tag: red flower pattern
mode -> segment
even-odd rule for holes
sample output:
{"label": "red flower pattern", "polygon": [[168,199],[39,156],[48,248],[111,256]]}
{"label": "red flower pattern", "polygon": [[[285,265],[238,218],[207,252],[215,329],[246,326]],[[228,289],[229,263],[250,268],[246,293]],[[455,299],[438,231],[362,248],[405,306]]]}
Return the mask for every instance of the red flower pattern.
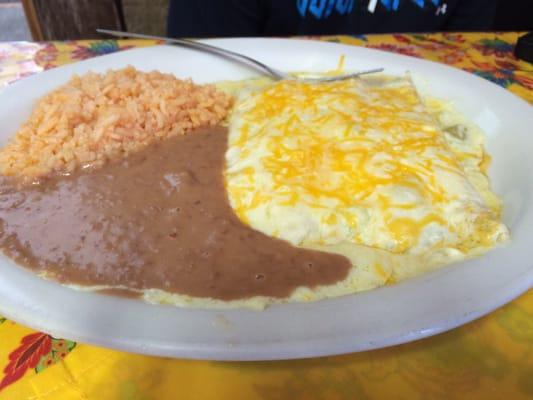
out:
{"label": "red flower pattern", "polygon": [[22,338],[20,346],[9,355],[9,362],[4,371],[4,376],[0,383],[0,391],[9,385],[18,380],[25,374],[28,369],[32,369],[36,367],[42,357],[50,352],[52,347],[52,339],[50,335],[39,332],[30,334]]}
{"label": "red flower pattern", "polygon": [[514,78],[516,82],[517,82],[526,88],[530,90],[533,90],[533,78],[529,76],[524,74],[524,75],[515,74]]}
{"label": "red flower pattern", "polygon": [[372,44],[365,46],[367,47],[392,52],[409,56],[421,58],[423,57],[417,52],[416,47],[408,45],[407,46],[390,44]]}
{"label": "red flower pattern", "polygon": [[35,61],[37,65],[41,66],[45,69],[49,69],[54,67],[53,62],[57,59],[58,53],[57,47],[52,43],[45,43],[43,48],[38,51],[35,56]]}

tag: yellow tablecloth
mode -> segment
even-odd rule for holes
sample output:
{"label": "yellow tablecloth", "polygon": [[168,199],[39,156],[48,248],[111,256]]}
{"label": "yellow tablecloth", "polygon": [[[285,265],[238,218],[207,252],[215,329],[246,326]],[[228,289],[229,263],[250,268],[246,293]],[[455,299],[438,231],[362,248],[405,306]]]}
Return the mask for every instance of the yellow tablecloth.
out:
{"label": "yellow tablecloth", "polygon": [[[487,316],[457,329],[425,340],[375,351],[332,357],[293,361],[263,362],[216,362],[166,359],[125,353],[72,342],[37,332],[0,317],[0,372],[0,400],[9,399],[98,399],[271,399],[502,399],[533,399],[533,290],[518,299]],[[462,68],[499,84],[533,104],[533,65],[518,60],[512,56],[513,45],[518,37],[517,33],[454,34],[341,36],[312,38],[381,49],[442,62]],[[78,41],[43,43],[0,43],[0,86],[47,68],[127,48],[154,45],[152,41]]]}

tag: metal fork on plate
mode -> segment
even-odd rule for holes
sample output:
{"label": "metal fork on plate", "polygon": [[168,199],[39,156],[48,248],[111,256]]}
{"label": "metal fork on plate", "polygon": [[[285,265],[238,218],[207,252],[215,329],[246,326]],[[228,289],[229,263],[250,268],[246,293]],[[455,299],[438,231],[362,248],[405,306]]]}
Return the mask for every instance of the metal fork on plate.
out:
{"label": "metal fork on plate", "polygon": [[272,67],[265,64],[251,57],[229,50],[194,40],[180,38],[180,39],[141,34],[103,29],[97,29],[97,32],[113,36],[120,37],[157,40],[165,41],[167,43],[180,45],[215,54],[239,60],[252,65],[267,73],[276,79],[281,79],[300,80],[308,82],[330,82],[346,80],[363,75],[382,72],[384,68],[378,68],[351,73],[343,75],[311,78],[309,77],[298,77]]}

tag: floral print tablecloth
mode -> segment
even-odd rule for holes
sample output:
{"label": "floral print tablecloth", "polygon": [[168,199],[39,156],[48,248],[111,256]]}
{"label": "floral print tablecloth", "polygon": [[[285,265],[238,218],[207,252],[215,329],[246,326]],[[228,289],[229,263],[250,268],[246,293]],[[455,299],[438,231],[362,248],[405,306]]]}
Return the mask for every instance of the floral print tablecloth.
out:
{"label": "floral print tablecloth", "polygon": [[[32,330],[0,317],[0,400],[35,399],[59,400],[68,399],[230,399],[422,399],[533,399],[533,290],[518,299],[485,317],[449,332],[416,342],[385,349],[341,356],[293,361],[267,362],[215,362],[166,359],[125,353],[77,343]],[[480,76],[504,87],[533,104],[533,65],[516,59],[512,50],[519,33],[448,33],[444,34],[419,34],[315,37],[311,38],[385,50],[453,65]],[[0,43],[0,88],[18,79],[63,64],[134,47],[152,46],[156,41],[110,41],[35,42]]]}

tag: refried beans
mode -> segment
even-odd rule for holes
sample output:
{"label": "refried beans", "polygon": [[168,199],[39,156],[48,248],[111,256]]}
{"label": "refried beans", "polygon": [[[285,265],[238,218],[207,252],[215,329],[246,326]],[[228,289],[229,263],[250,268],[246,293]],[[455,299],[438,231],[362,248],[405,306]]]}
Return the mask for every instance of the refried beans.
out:
{"label": "refried beans", "polygon": [[63,283],[128,288],[136,290],[159,289],[172,293],[225,300],[245,299],[256,296],[288,297],[295,288],[334,284],[347,276],[351,263],[344,256],[295,247],[284,241],[267,236],[249,227],[238,219],[228,201],[223,175],[228,132],[224,127],[200,128],[186,136],[174,137],[150,146],[124,159],[111,162],[99,168],[80,169],[67,176],[52,175],[35,184],[22,184],[10,178],[0,178],[0,248],[8,256],[29,269]]}

